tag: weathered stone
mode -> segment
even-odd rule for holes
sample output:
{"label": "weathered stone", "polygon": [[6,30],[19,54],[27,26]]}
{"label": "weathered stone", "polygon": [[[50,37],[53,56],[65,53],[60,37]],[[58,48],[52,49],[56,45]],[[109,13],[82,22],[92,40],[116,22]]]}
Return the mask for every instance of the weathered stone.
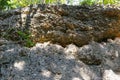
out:
{"label": "weathered stone", "polygon": [[65,48],[60,45],[47,43],[38,43],[33,47],[30,48],[22,47],[21,46],[10,41],[4,40],[5,39],[0,39],[0,41],[4,41],[5,42],[1,45],[0,46],[0,79],[3,80],[8,80],[6,79],[15,80],[120,80],[120,39],[110,40],[108,41],[110,42],[102,43],[93,42],[87,45],[85,45],[82,47],[78,47],[72,44],[71,44],[66,47]]}
{"label": "weathered stone", "polygon": [[[32,5],[29,7],[23,8],[0,13],[0,37],[6,36],[6,34],[12,38],[12,40],[20,40],[16,30],[30,31],[32,35],[33,40],[36,42],[44,42],[42,43],[38,43],[34,46],[30,48],[24,47],[17,44],[18,42],[9,41],[2,38],[0,38],[0,80],[120,80],[120,39],[115,37],[120,37],[120,9],[116,7],[109,7],[93,6],[89,7],[83,6],[73,6],[61,5],[57,6],[47,5]],[[106,42],[98,43],[93,41],[102,41],[106,39]],[[110,38],[117,38],[114,40],[108,38]],[[52,43],[58,43],[56,44],[50,44]],[[65,45],[67,47],[61,47]],[[81,45],[83,47],[77,47]],[[71,44],[67,46],[67,44]]]}
{"label": "weathered stone", "polygon": [[90,42],[91,41],[97,41],[99,42],[107,39],[110,38],[120,37],[120,9],[116,7],[108,7],[94,6],[90,7],[84,6],[77,6],[59,5],[32,5],[30,6],[25,8],[19,9],[14,10],[1,13],[0,14],[0,31],[2,32],[7,29],[9,28],[14,28],[18,27],[23,29],[24,30],[29,30],[33,37],[32,38],[34,42],[45,42],[49,41],[52,43],[57,43],[63,45],[61,46],[65,46],[68,44],[72,43],[78,46],[81,46]]}

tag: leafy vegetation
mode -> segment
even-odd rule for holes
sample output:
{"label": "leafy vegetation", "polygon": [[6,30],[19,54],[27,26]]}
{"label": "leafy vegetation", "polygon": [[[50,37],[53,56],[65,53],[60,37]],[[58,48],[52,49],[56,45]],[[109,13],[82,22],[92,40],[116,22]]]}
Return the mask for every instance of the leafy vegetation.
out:
{"label": "leafy vegetation", "polygon": [[27,47],[31,47],[35,45],[31,38],[31,34],[27,31],[23,31],[19,29],[11,28],[10,28],[7,30],[2,34],[0,35],[3,37],[8,40],[10,40],[15,41],[15,42]]}
{"label": "leafy vegetation", "polygon": [[[74,0],[0,0],[0,9],[2,10],[6,10],[20,7],[24,7],[32,4],[43,4],[41,3],[48,4],[72,4],[76,1]],[[80,5],[86,5],[101,4],[113,4],[120,3],[120,0],[79,0]]]}
{"label": "leafy vegetation", "polygon": [[65,4],[66,0],[0,0],[0,9],[5,10],[16,8],[20,7],[24,7],[32,4]]}
{"label": "leafy vegetation", "polygon": [[85,0],[79,3],[82,5],[93,5],[95,2],[95,0]]}
{"label": "leafy vegetation", "polygon": [[34,45],[34,43],[30,38],[31,36],[29,32],[19,31],[21,30],[17,31],[18,36],[22,39],[20,40],[24,42],[23,46],[24,45],[28,47],[30,47]]}
{"label": "leafy vegetation", "polygon": [[4,10],[7,9],[8,6],[10,6],[7,1],[10,1],[8,0],[0,0],[0,10]]}
{"label": "leafy vegetation", "polygon": [[83,1],[79,3],[82,5],[88,5],[101,4],[105,4],[103,5],[110,4],[118,4],[120,1],[120,0],[83,0]]}

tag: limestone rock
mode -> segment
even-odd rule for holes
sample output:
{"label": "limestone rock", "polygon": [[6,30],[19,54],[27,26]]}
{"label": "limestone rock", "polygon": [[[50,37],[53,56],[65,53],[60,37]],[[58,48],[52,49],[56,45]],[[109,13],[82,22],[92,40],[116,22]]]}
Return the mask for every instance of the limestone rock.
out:
{"label": "limestone rock", "polygon": [[[17,9],[0,13],[0,76],[0,80],[120,80],[120,39],[115,37],[120,37],[120,9],[116,7],[106,7],[104,8],[100,6],[90,6],[92,7],[84,6],[77,6],[57,5],[59,6],[53,5],[32,5],[25,8]],[[16,34],[18,30],[25,31],[29,31],[32,35],[33,41],[38,43],[36,45],[30,48],[25,47],[18,44],[15,40],[18,40],[19,36]],[[11,37],[13,41],[11,41],[1,38],[1,37],[5,37],[6,33]],[[114,40],[110,38],[117,38]],[[58,44],[51,44],[56,43]]]}
{"label": "limestone rock", "polygon": [[118,7],[109,7],[93,6],[90,7],[86,6],[77,6],[59,5],[31,5],[31,6],[6,12],[0,13],[0,29],[1,35],[3,31],[10,28],[21,28],[28,31],[32,34],[32,38],[34,42],[45,42],[50,41],[51,43],[55,43],[60,44],[63,46],[65,46],[72,43],[78,46],[81,46],[88,43],[93,40],[96,41],[100,42],[110,38],[120,37],[120,8]]}
{"label": "limestone rock", "polygon": [[[60,45],[48,43],[38,43],[33,47],[30,48],[22,47],[19,45],[10,41],[7,41],[1,45],[0,46],[0,79],[3,80],[9,79],[12,80],[120,80],[120,45],[118,44],[120,39],[117,39],[110,42],[104,43],[99,43],[93,42],[89,44],[82,47],[78,47],[72,44],[71,44],[66,47],[65,48]],[[2,39],[0,39],[0,41],[5,41]],[[99,60],[101,62],[96,62]]]}

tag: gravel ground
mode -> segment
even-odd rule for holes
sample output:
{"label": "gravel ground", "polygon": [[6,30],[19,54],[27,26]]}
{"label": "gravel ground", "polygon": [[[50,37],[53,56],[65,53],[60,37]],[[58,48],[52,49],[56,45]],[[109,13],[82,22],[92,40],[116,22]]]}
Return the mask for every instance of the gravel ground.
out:
{"label": "gravel ground", "polygon": [[120,74],[119,76],[120,70],[120,39],[117,39],[113,40],[109,39],[108,42],[104,43],[106,42],[100,43],[92,42],[87,45],[81,46],[83,47],[78,47],[72,44],[71,44],[66,47],[65,48],[59,45],[55,44],[51,44],[48,42],[42,43],[38,43],[33,47],[29,48],[20,46],[20,45],[15,43],[11,41],[3,40],[5,39],[0,39],[0,80],[120,80]]}

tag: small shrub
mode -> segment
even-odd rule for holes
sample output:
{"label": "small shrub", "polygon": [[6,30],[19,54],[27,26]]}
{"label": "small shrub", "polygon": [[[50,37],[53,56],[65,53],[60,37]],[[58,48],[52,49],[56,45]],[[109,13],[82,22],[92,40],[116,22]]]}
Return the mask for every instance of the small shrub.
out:
{"label": "small shrub", "polygon": [[31,47],[34,46],[35,43],[33,42],[31,38],[31,34],[27,31],[23,31],[19,29],[9,28],[11,29],[9,29],[5,31],[3,31],[5,32],[1,34],[1,37],[4,37],[5,39],[15,41],[15,42],[27,47]]}
{"label": "small shrub", "polygon": [[103,5],[110,4],[116,4],[120,2],[120,0],[83,0],[83,1],[79,3],[82,5],[88,5],[101,4],[105,4]]}
{"label": "small shrub", "polygon": [[95,0],[83,0],[83,1],[79,3],[82,5],[93,5],[95,2]]}
{"label": "small shrub", "polygon": [[23,43],[22,44],[28,47],[34,46],[34,42],[32,41],[30,37],[31,37],[30,33],[29,32],[17,31],[18,35],[21,39]]}

